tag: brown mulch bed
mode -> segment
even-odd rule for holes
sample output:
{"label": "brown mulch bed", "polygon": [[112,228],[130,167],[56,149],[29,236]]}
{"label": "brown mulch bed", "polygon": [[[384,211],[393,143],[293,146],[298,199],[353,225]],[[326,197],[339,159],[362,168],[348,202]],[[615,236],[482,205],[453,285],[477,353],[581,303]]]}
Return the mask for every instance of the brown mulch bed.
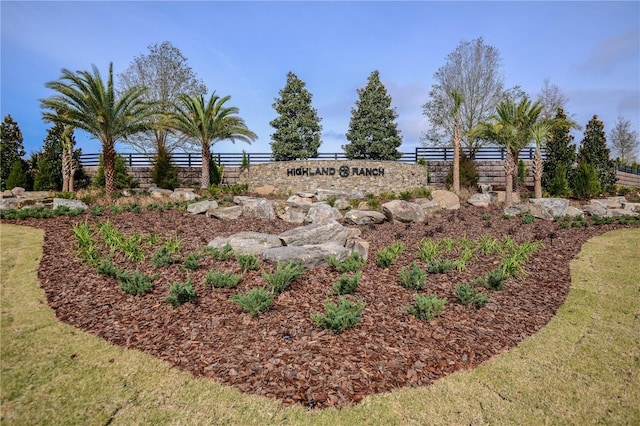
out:
{"label": "brown mulch bed", "polygon": [[[518,344],[545,325],[564,301],[570,286],[569,263],[589,238],[623,226],[619,224],[560,229],[558,222],[536,220],[533,224],[523,225],[518,217],[503,220],[499,209],[486,210],[465,206],[459,211],[446,212],[424,224],[390,224],[361,226],[362,237],[370,243],[370,255],[356,294],[347,298],[367,302],[360,324],[337,335],[317,328],[309,314],[324,311],[325,300],[338,298],[329,295],[340,274],[328,267],[311,270],[276,297],[272,309],[254,320],[228,299],[232,295],[265,285],[258,270],[246,274],[236,289],[217,289],[203,285],[206,272],[217,269],[240,273],[236,260],[218,261],[206,256],[197,271],[186,271],[182,264],[156,269],[149,260],[158,246],[146,248],[146,261],[135,264],[115,254],[114,264],[129,271],[137,269],[156,277],[152,291],[144,296],[130,296],[120,291],[117,281],[100,275],[77,256],[72,223],[109,221],[125,233],[158,234],[161,242],[173,236],[182,240],[181,254],[198,253],[212,238],[249,230],[276,234],[296,226],[279,221],[240,220],[227,222],[176,211],[110,214],[95,218],[88,214],[73,218],[33,219],[11,222],[45,229],[44,255],[39,270],[40,283],[57,318],[115,344],[144,351],[199,376],[231,385],[242,391],[277,398],[286,405],[299,404],[309,407],[343,407],[359,402],[364,396],[406,386],[425,386],[456,370],[473,368]],[[458,303],[453,291],[455,286],[483,276],[497,265],[498,258],[484,256],[469,263],[466,270],[429,275],[423,294],[433,293],[447,300],[443,315],[425,322],[405,312],[405,306],[413,303],[415,292],[399,286],[398,271],[415,260],[421,238],[464,237],[477,241],[483,234],[503,239],[507,234],[518,242],[541,240],[546,248],[535,253],[521,279],[510,278],[502,291],[487,291],[489,302],[477,310]],[[189,275],[198,293],[197,301],[173,308],[165,300],[172,283],[185,280]],[[375,252],[399,239],[407,247],[396,264],[385,270],[377,267]],[[263,269],[271,271],[271,266],[260,264]],[[491,220],[481,219],[488,211]]]}

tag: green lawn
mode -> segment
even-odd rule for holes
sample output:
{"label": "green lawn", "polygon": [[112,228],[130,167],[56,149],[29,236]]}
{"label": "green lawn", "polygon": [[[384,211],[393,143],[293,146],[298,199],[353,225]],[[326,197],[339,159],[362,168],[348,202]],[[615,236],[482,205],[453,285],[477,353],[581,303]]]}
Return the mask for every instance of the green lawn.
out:
{"label": "green lawn", "polygon": [[640,424],[640,278],[640,229],[614,231],[589,241],[571,265],[572,288],[567,300],[553,320],[540,332],[517,347],[474,370],[456,373],[426,388],[401,389],[388,394],[369,397],[356,407],[340,410],[308,411],[301,407],[283,408],[277,401],[243,394],[232,388],[192,376],[139,351],[125,350],[57,321],[37,281],[37,266],[42,254],[42,231],[3,223],[0,227],[1,267],[1,423],[9,425],[58,424],[217,424],[314,424],[329,425],[382,424],[387,425],[430,424]]}

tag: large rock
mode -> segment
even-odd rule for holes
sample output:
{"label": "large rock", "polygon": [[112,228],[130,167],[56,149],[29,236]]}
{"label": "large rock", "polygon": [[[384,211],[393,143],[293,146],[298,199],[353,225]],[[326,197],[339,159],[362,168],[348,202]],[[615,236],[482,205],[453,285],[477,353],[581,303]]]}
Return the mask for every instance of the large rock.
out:
{"label": "large rock", "polygon": [[338,220],[342,219],[342,215],[339,210],[327,204],[323,203],[314,203],[309,209],[308,213],[304,221],[306,223],[321,223],[330,221],[334,220]]}
{"label": "large rock", "polygon": [[353,237],[349,237],[346,242],[345,246],[351,253],[358,252],[366,262],[368,258],[370,243],[358,236]]}
{"label": "large rock", "polygon": [[298,246],[323,244],[329,242],[334,242],[344,246],[348,237],[353,236],[359,236],[360,231],[358,229],[348,228],[334,220],[327,222],[308,225],[283,232],[279,236],[287,246]]}
{"label": "large rock", "polygon": [[150,197],[154,198],[159,199],[170,197],[173,193],[173,191],[156,187],[149,188]]}
{"label": "large rock", "polygon": [[347,199],[343,198],[339,198],[340,199],[337,199],[333,206],[339,210],[346,210],[352,207],[351,206],[350,202]]}
{"label": "large rock", "polygon": [[259,195],[264,196],[271,195],[275,193],[276,191],[276,187],[272,185],[269,184],[254,188],[254,192]]}
{"label": "large rock", "polygon": [[321,189],[316,189],[316,197],[318,201],[323,201],[327,200],[331,196],[338,198],[355,199],[360,199],[364,198],[364,194],[361,192],[357,192],[349,193],[342,191],[331,190]]}
{"label": "large rock", "polygon": [[529,200],[529,204],[542,206],[550,212],[552,218],[556,216],[564,216],[569,205],[569,200],[561,198],[533,198]]}
{"label": "large rock", "polygon": [[309,210],[313,203],[313,199],[306,197],[302,197],[297,195],[293,195],[286,200],[286,204],[291,207],[305,211],[305,212]]}
{"label": "large rock", "polygon": [[66,199],[58,198],[53,198],[53,204],[52,208],[55,209],[59,207],[66,207],[72,210],[79,208],[85,210],[88,208],[87,204],[79,200]]}
{"label": "large rock", "polygon": [[218,219],[225,220],[233,220],[239,218],[243,212],[243,208],[240,206],[229,206],[231,207],[226,207],[209,210],[205,213],[207,217],[214,217]]}
{"label": "large rock", "polygon": [[435,201],[425,198],[418,198],[413,201],[421,206],[426,217],[432,217],[440,213],[442,209],[439,203]]}
{"label": "large rock", "polygon": [[228,243],[233,249],[235,254],[254,254],[258,255],[262,254],[265,250],[276,247],[281,247],[283,244],[281,239],[274,235],[270,234],[254,232],[242,232],[226,237],[218,237],[209,242],[208,246],[217,248],[221,248]]}
{"label": "large rock", "polygon": [[633,212],[640,213],[640,203],[625,202],[624,204],[623,202],[624,208],[625,210],[629,210]]}
{"label": "large rock", "polygon": [[442,209],[451,210],[455,210],[460,209],[460,200],[458,196],[454,193],[449,191],[443,190],[433,190],[431,196],[432,200],[438,202]]}
{"label": "large rock", "polygon": [[569,205],[565,211],[565,216],[575,217],[584,215],[584,212],[581,210],[577,208]]}
{"label": "large rock", "polygon": [[537,218],[545,220],[553,220],[554,216],[551,209],[541,204],[530,204],[525,204],[525,211]]}
{"label": "large rock", "polygon": [[190,189],[177,189],[170,194],[170,198],[174,200],[183,201],[191,201],[196,200],[200,197]]}
{"label": "large rock", "polygon": [[274,220],[277,216],[270,202],[263,198],[258,198],[243,196],[235,196],[233,200],[235,203],[242,207],[242,212],[244,216],[259,219]]}
{"label": "large rock", "polygon": [[11,189],[11,193],[12,193],[14,197],[23,197],[25,194],[25,188],[21,187],[15,187]]}
{"label": "large rock", "polygon": [[476,207],[489,207],[492,201],[492,196],[488,193],[476,193],[471,195],[467,201],[470,204]]}
{"label": "large rock", "polygon": [[368,210],[350,210],[344,214],[344,219],[346,223],[358,225],[367,225],[373,223],[382,223],[386,218],[386,216],[380,212]]}
{"label": "large rock", "polygon": [[[491,191],[490,194],[492,197],[492,202],[499,203],[505,203],[506,201],[506,192],[504,191]],[[522,201],[521,200],[518,192],[512,192],[511,196],[511,200],[513,204],[518,204]]]}
{"label": "large rock", "polygon": [[217,209],[218,205],[217,201],[213,200],[206,200],[194,203],[187,206],[187,212],[194,214],[201,214],[206,212],[210,210]]}
{"label": "large rock", "polygon": [[393,200],[382,205],[383,212],[387,219],[392,222],[407,223],[421,223],[425,222],[425,217],[423,209],[420,205],[402,200]]}
{"label": "large rock", "polygon": [[305,219],[307,215],[307,211],[289,205],[285,202],[277,200],[272,201],[272,206],[278,218],[286,222],[290,223],[303,224]]}
{"label": "large rock", "polygon": [[303,265],[306,269],[314,268],[326,265],[330,256],[334,256],[340,261],[344,260],[351,252],[342,245],[337,243],[324,243],[326,244],[295,246],[288,246],[272,248],[267,250],[262,253],[262,257],[266,263],[275,264],[282,262],[295,261],[297,260],[302,261]]}

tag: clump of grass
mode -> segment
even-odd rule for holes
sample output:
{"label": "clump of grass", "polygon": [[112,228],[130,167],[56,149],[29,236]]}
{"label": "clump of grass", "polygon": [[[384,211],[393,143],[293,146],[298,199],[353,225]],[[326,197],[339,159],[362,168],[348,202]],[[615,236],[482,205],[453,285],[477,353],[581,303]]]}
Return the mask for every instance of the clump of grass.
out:
{"label": "clump of grass", "polygon": [[188,302],[192,302],[197,298],[197,293],[190,278],[187,278],[186,282],[174,282],[170,288],[170,295],[166,297],[166,301],[170,303],[174,308]]}
{"label": "clump of grass", "polygon": [[365,196],[365,198],[367,203],[370,209],[377,209],[380,205],[380,201],[376,195],[371,193],[370,193]]}
{"label": "clump of grass", "polygon": [[458,262],[440,258],[441,259],[435,259],[430,262],[427,269],[429,273],[439,274],[444,273],[454,268],[458,268],[459,264]]}
{"label": "clump of grass", "polygon": [[152,255],[151,260],[152,264],[156,267],[159,268],[163,267],[168,266],[174,263],[174,259],[173,259],[171,250],[167,246],[163,245]]}
{"label": "clump of grass", "polygon": [[532,224],[535,220],[535,216],[529,213],[523,213],[520,217],[521,219],[521,223],[524,224]]}
{"label": "clump of grass", "polygon": [[333,255],[329,257],[328,262],[329,266],[333,267],[337,271],[342,273],[349,272],[356,272],[362,270],[366,262],[360,253],[354,251],[354,252],[343,261],[341,262]]}
{"label": "clump of grass", "polygon": [[217,288],[235,288],[239,282],[242,278],[242,274],[234,274],[230,272],[212,271],[213,272],[208,272],[205,278],[205,285],[210,286]]}
{"label": "clump of grass", "polygon": [[278,294],[284,291],[289,287],[290,283],[304,274],[304,268],[301,261],[290,261],[285,263],[278,263],[276,269],[273,273],[262,272],[262,277],[267,283],[273,293]]}
{"label": "clump of grass", "polygon": [[424,320],[428,320],[439,315],[443,312],[446,300],[447,299],[440,299],[435,295],[425,295],[415,294],[415,302],[413,305],[405,306],[405,310],[410,314],[415,316],[419,319]]}
{"label": "clump of grass", "polygon": [[392,265],[396,261],[398,256],[404,251],[404,247],[403,242],[397,241],[392,244],[382,249],[377,252],[377,263],[379,267],[383,268],[387,268]]}
{"label": "clump of grass", "polygon": [[362,301],[354,303],[342,296],[338,299],[338,305],[328,300],[325,304],[325,314],[315,313],[311,313],[311,318],[316,325],[321,328],[337,334],[341,333],[346,329],[354,326],[361,321],[361,315],[366,304]]}
{"label": "clump of grass", "polygon": [[103,205],[93,205],[90,210],[90,214],[93,216],[101,216],[104,214],[105,208]]}
{"label": "clump of grass", "polygon": [[258,317],[260,313],[268,311],[273,302],[273,297],[272,293],[263,288],[256,289],[253,289],[244,294],[237,294],[231,297],[231,301],[237,304],[247,313],[254,318]]}
{"label": "clump of grass", "polygon": [[120,289],[124,292],[131,295],[143,295],[150,291],[153,285],[153,280],[154,279],[137,270],[131,273],[122,272],[118,274],[119,284]]}
{"label": "clump of grass", "polygon": [[500,290],[504,288],[504,284],[506,280],[509,276],[503,272],[501,268],[496,268],[496,269],[489,271],[486,279],[482,278],[478,279],[474,282],[490,290]]}
{"label": "clump of grass", "polygon": [[241,271],[245,272],[259,269],[259,261],[257,257],[253,254],[238,254],[237,258]]}
{"label": "clump of grass", "polygon": [[84,223],[73,225],[72,229],[77,242],[79,246],[79,255],[83,260],[92,265],[98,264],[99,259],[99,255],[95,239],[87,222],[85,221]]}
{"label": "clump of grass", "polygon": [[186,256],[183,263],[185,268],[189,269],[190,270],[196,270],[198,269],[200,265],[199,263],[201,256],[200,254],[191,254],[187,256]]}
{"label": "clump of grass", "polygon": [[422,269],[419,266],[416,262],[412,262],[409,267],[403,267],[399,273],[400,283],[403,287],[416,290],[420,290],[424,288],[426,283],[427,277],[427,273]]}
{"label": "clump of grass", "polygon": [[482,215],[482,219],[486,221],[491,220],[491,215],[489,213],[485,213]]}
{"label": "clump of grass", "polygon": [[346,273],[341,275],[338,282],[333,285],[333,292],[332,294],[336,295],[353,294],[357,289],[360,279],[362,275],[361,271],[358,272],[351,274]]}

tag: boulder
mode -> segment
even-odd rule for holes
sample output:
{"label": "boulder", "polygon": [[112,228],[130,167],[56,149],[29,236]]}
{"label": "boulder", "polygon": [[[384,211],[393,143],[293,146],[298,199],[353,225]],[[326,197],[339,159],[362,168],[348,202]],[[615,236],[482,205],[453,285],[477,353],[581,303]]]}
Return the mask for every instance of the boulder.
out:
{"label": "boulder", "polygon": [[[505,203],[506,197],[506,192],[504,191],[493,191],[489,193],[492,197],[492,202],[499,203]],[[512,202],[515,206],[515,204],[520,204],[521,200],[518,192],[512,192],[511,197]]]}
{"label": "boulder", "polygon": [[313,199],[305,197],[301,197],[297,195],[293,195],[286,200],[287,205],[301,210],[308,211],[313,203]]}
{"label": "boulder", "polygon": [[275,200],[271,203],[277,217],[282,220],[289,223],[293,223],[302,224],[307,214],[307,211],[290,206],[285,202],[279,200]]}
{"label": "boulder", "polygon": [[370,246],[370,243],[358,236],[354,236],[348,238],[345,244],[345,248],[347,248],[350,253],[357,252],[361,255],[364,260],[367,260]]}
{"label": "boulder", "polygon": [[260,219],[274,220],[277,216],[270,202],[263,198],[258,198],[243,196],[235,196],[233,200],[235,203],[242,207],[242,214],[245,216]]}
{"label": "boulder", "polygon": [[25,188],[21,187],[15,187],[11,189],[11,193],[12,193],[14,197],[23,197],[25,194]]}
{"label": "boulder", "polygon": [[438,202],[425,198],[418,198],[413,201],[421,206],[426,217],[432,217],[441,212],[442,208]]}
{"label": "boulder", "polygon": [[350,202],[346,199],[344,198],[340,198],[339,200],[338,198],[334,204],[334,207],[339,210],[346,210],[350,208],[351,206]]}
{"label": "boulder", "polygon": [[73,210],[79,208],[85,210],[88,208],[87,204],[79,200],[66,199],[58,198],[53,198],[53,204],[52,208],[55,209],[63,206]]}
{"label": "boulder", "polygon": [[488,184],[483,184],[479,183],[477,186],[481,194],[487,194],[491,192],[492,192],[492,185]]}
{"label": "boulder", "polygon": [[196,200],[200,197],[197,194],[190,190],[181,189],[177,189],[171,193],[169,197],[174,200],[183,201],[191,201]]}
{"label": "boulder", "polygon": [[449,191],[443,190],[433,190],[431,196],[432,200],[438,202],[442,209],[451,210],[455,210],[460,209],[460,200],[458,196],[454,193]]}
{"label": "boulder", "polygon": [[532,204],[530,203],[525,205],[525,211],[537,218],[545,220],[553,220],[554,216],[551,209],[541,204]]}
{"label": "boulder", "polygon": [[121,191],[121,194],[125,197],[132,197],[138,195],[140,195],[146,192],[146,190],[142,188],[126,188]]}
{"label": "boulder", "polygon": [[565,215],[572,217],[575,217],[584,215],[584,212],[581,210],[577,208],[572,206],[568,206],[565,211]]}
{"label": "boulder", "polygon": [[238,218],[242,215],[243,211],[242,206],[231,206],[229,207],[219,208],[207,211],[206,214],[207,217],[214,217],[218,219],[225,220],[233,220]]}
{"label": "boulder", "polygon": [[265,196],[274,194],[276,191],[276,187],[272,185],[269,184],[254,188],[255,189],[253,191],[257,194],[261,196]]}
{"label": "boulder", "polygon": [[11,190],[5,190],[0,193],[0,198],[11,198],[15,197]]}
{"label": "boulder", "polygon": [[382,223],[386,218],[386,216],[380,212],[368,210],[351,210],[344,214],[344,219],[346,223],[357,225],[367,225],[373,223]]}
{"label": "boulder", "polygon": [[625,210],[629,210],[633,212],[640,212],[640,203],[636,203],[626,202],[623,204]]}
{"label": "boulder", "polygon": [[638,216],[639,214],[626,209],[620,208],[610,208],[606,210],[606,212],[605,216],[612,217],[634,216]]}
{"label": "boulder", "polygon": [[540,205],[549,210],[552,217],[559,216],[564,216],[569,205],[569,200],[561,198],[541,198],[537,199],[533,198],[529,200],[529,204]]}
{"label": "boulder", "polygon": [[287,246],[298,246],[323,244],[329,242],[334,242],[344,246],[348,237],[355,236],[359,236],[360,230],[345,227],[336,221],[332,220],[327,222],[308,225],[283,232],[279,236]]}
{"label": "boulder", "polygon": [[349,193],[342,191],[330,190],[322,189],[317,189],[315,195],[318,201],[326,201],[329,197],[333,196],[337,198],[356,199],[360,199],[364,198],[364,193],[356,191],[357,192]]}
{"label": "boulder", "polygon": [[281,262],[286,262],[294,260],[298,260],[302,261],[303,265],[306,269],[314,268],[327,265],[330,256],[334,256],[340,261],[344,260],[351,252],[342,245],[334,242],[335,243],[328,243],[315,245],[293,246],[286,246],[267,249],[261,254],[265,262],[276,265]]}
{"label": "boulder", "polygon": [[155,187],[151,187],[153,188],[149,188],[149,192],[151,196],[151,197],[159,199],[170,197],[173,193],[174,192],[168,189],[163,189]]}
{"label": "boulder", "polygon": [[206,200],[194,203],[187,206],[187,212],[194,214],[201,214],[206,212],[210,210],[217,209],[218,205],[217,201],[213,200]]}
{"label": "boulder", "polygon": [[476,193],[471,195],[467,201],[470,204],[476,207],[489,207],[492,201],[492,196],[487,192],[482,193]]}
{"label": "boulder", "polygon": [[321,223],[333,220],[338,220],[342,219],[342,215],[339,210],[327,204],[323,203],[314,203],[309,209],[307,216],[305,218],[304,223]]}
{"label": "boulder", "polygon": [[423,209],[420,205],[402,200],[393,200],[382,205],[383,213],[389,221],[397,223],[425,223],[425,217]]}
{"label": "boulder", "polygon": [[208,243],[210,247],[220,248],[224,246],[228,243],[233,249],[235,254],[254,254],[258,255],[262,254],[265,250],[276,247],[281,247],[283,244],[281,239],[274,235],[270,234],[255,232],[242,232],[226,237],[218,237]]}
{"label": "boulder", "polygon": [[624,196],[617,196],[615,197],[610,197],[599,199],[591,199],[589,203],[595,205],[600,206],[606,209],[619,209],[623,208],[625,203],[627,202]]}

